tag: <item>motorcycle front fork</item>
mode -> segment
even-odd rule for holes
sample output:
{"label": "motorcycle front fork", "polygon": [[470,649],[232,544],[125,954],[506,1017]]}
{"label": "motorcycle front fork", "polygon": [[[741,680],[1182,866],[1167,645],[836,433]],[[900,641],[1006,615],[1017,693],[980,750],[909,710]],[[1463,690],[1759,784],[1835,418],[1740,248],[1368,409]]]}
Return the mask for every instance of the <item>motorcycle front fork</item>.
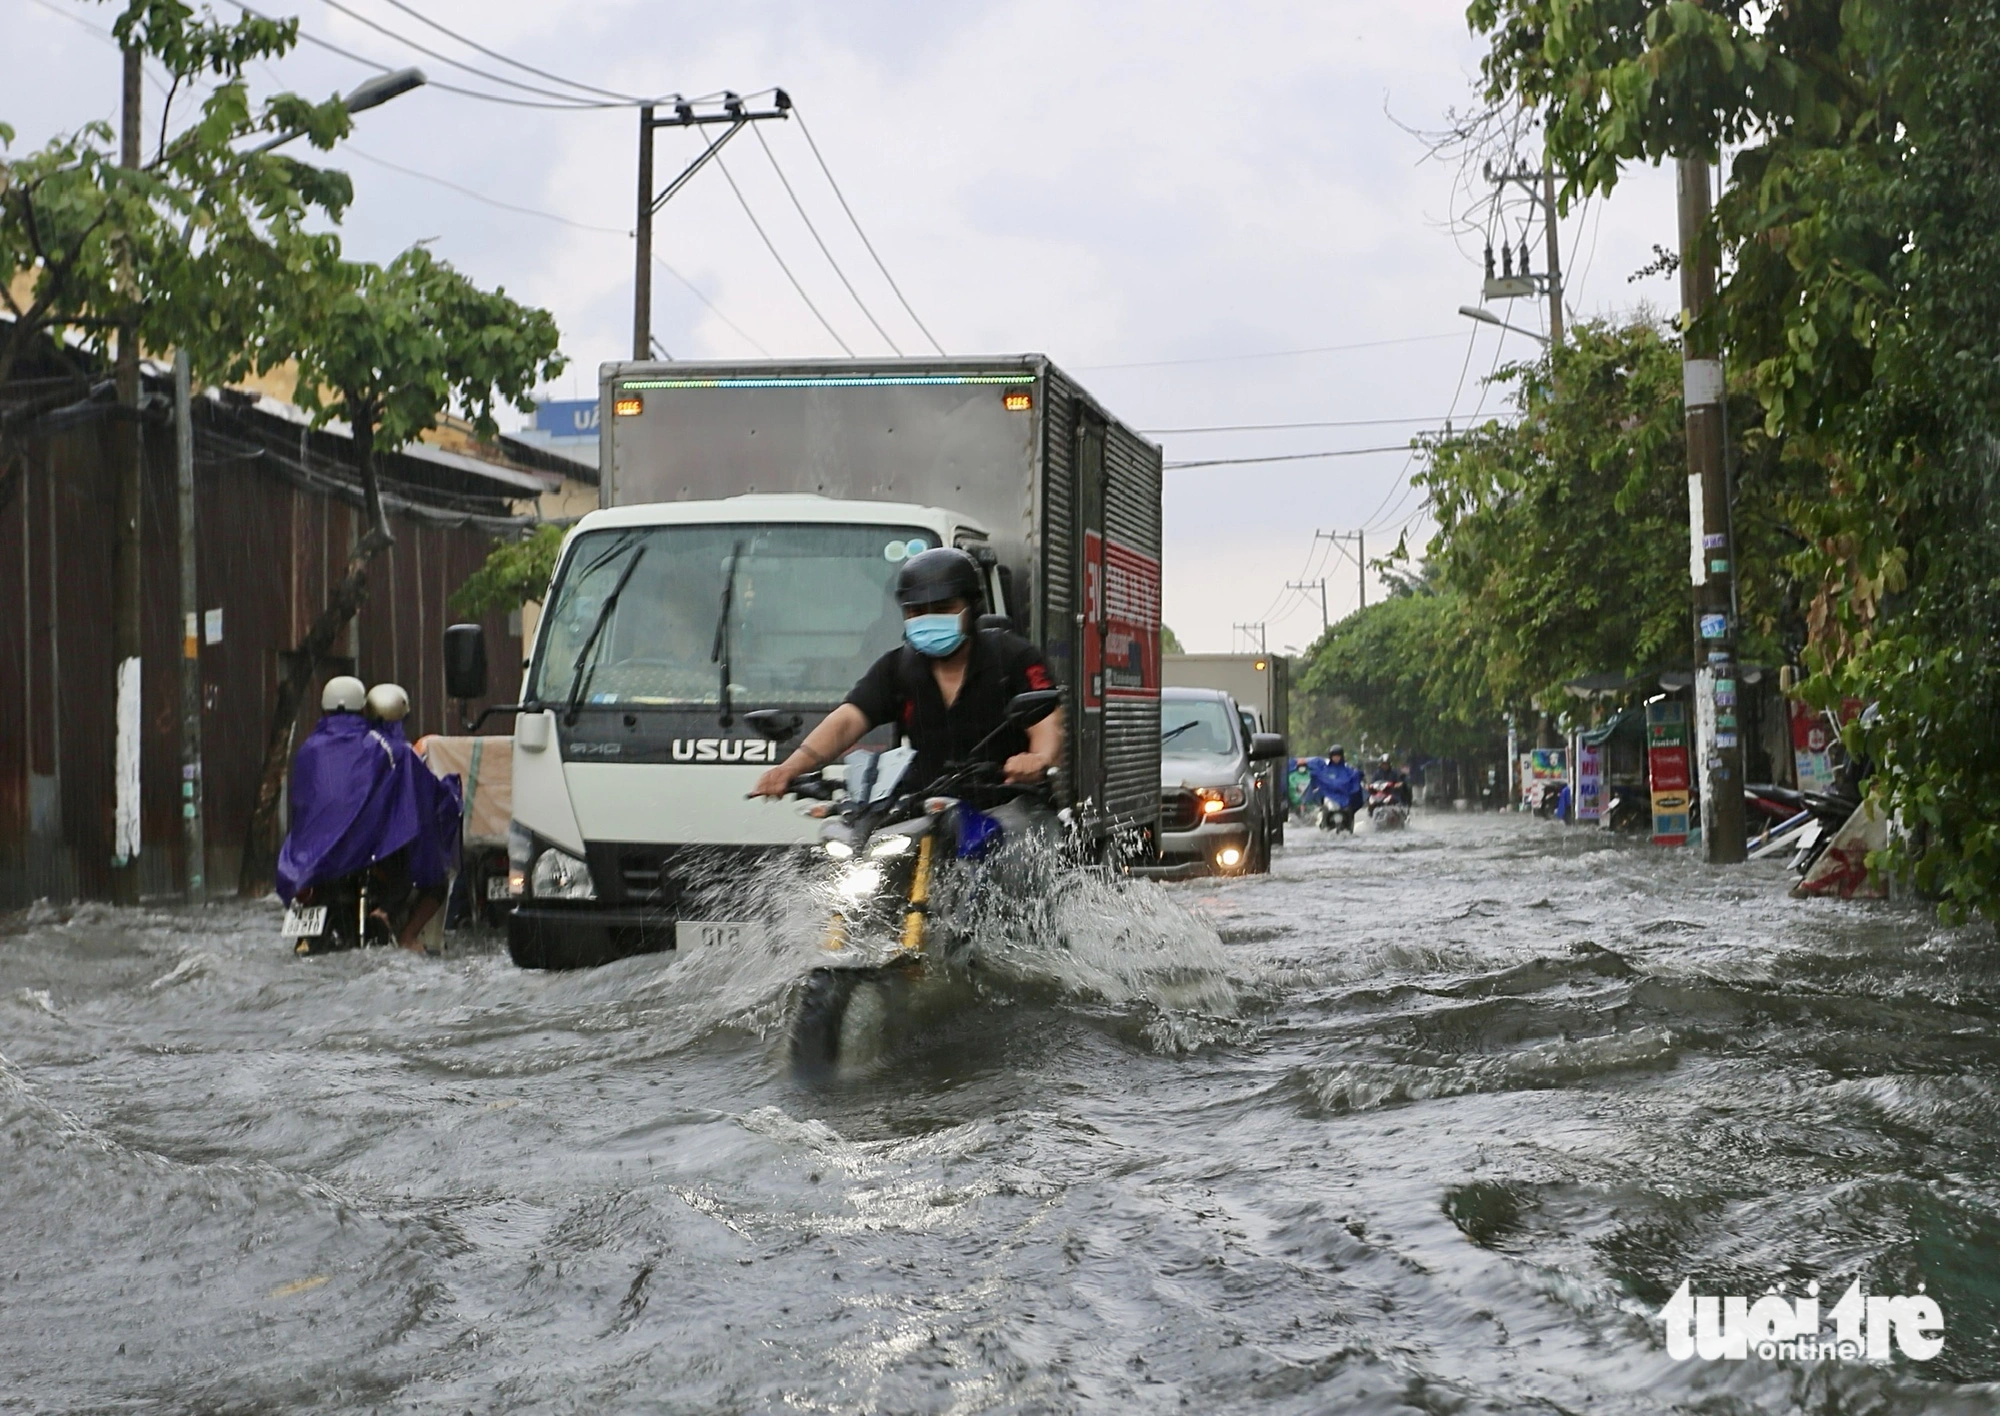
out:
{"label": "motorcycle front fork", "polygon": [[[927,940],[927,921],[930,910],[931,878],[936,837],[934,833],[922,836],[918,842],[918,854],[912,872],[899,943],[900,952],[906,957],[919,958],[924,954]],[[836,953],[846,949],[849,939],[848,923],[844,914],[837,910],[832,915],[822,947],[825,952]]]}

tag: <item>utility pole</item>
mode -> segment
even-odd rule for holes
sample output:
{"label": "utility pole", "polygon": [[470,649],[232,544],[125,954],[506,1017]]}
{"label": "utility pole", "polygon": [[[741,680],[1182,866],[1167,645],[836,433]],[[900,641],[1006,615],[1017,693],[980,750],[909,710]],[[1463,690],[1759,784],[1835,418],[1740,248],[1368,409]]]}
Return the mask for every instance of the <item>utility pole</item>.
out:
{"label": "utility pole", "polygon": [[1247,638],[1254,638],[1257,645],[1257,653],[1266,655],[1266,625],[1261,621],[1251,623],[1237,623],[1232,626],[1233,633],[1241,632]]}
{"label": "utility pole", "polygon": [[[129,238],[121,238],[120,292],[125,307],[120,319],[114,369],[117,411],[113,432],[115,546],[113,576],[112,635],[115,661],[114,810],[112,893],[118,903],[136,904],[139,898],[138,857],[142,842],[140,751],[143,722],[140,703],[142,644],[141,521],[143,496],[141,428],[138,419],[140,384],[136,276]],[[128,169],[140,168],[143,79],[141,52],[129,46],[123,50],[120,165]]]}
{"label": "utility pole", "polygon": [[189,904],[206,904],[202,731],[203,692],[199,649],[202,631],[197,575],[196,518],[190,364],[186,349],[176,351],[174,363],[174,390],[180,566],[180,603],[184,627],[183,654],[181,667],[182,749],[182,807],[185,857],[184,886]]}
{"label": "utility pole", "polygon": [[1710,167],[1705,158],[1687,157],[1678,162],[1678,214],[1682,302],[1684,393],[1689,471],[1690,560],[1693,601],[1696,745],[1704,851],[1710,864],[1739,863],[1747,858],[1741,745],[1738,725],[1733,603],[1734,567],[1724,419],[1724,373],[1717,332],[1705,318],[1714,301],[1716,276],[1710,233]]}
{"label": "utility pole", "polygon": [[[718,112],[700,113],[692,103],[676,98],[672,117],[656,117],[655,105],[640,106],[635,254],[633,359],[643,361],[653,358],[654,342],[651,335],[653,216],[750,122],[788,118],[792,105],[788,94],[782,88],[774,90],[772,107],[765,111],[749,111],[736,93],[725,93]],[[727,124],[724,133],[707,143],[702,153],[660,192],[654,192],[654,134],[662,127],[698,127]]]}
{"label": "utility pole", "polygon": [[[1353,559],[1356,565],[1359,606],[1364,610],[1367,606],[1366,585],[1365,531],[1341,532],[1328,532],[1315,530],[1314,540],[1324,539],[1332,542],[1341,553]],[[1347,541],[1355,542],[1355,550],[1349,551],[1346,546]]]}
{"label": "utility pole", "polygon": [[1322,634],[1324,635],[1330,626],[1327,597],[1327,579],[1323,576],[1314,581],[1288,582],[1286,588],[1302,592],[1317,587],[1322,611]]}
{"label": "utility pole", "polygon": [[1525,239],[1519,250],[1519,271],[1514,269],[1514,251],[1503,242],[1500,274],[1495,273],[1493,248],[1486,249],[1483,294],[1485,299],[1510,299],[1545,294],[1548,302],[1549,346],[1553,349],[1562,345],[1565,327],[1559,229],[1557,219],[1555,174],[1546,156],[1538,174],[1524,165],[1512,171],[1496,173],[1489,165],[1485,175],[1495,186],[1517,185],[1542,212],[1544,229],[1545,272],[1538,276],[1531,272],[1529,249]]}

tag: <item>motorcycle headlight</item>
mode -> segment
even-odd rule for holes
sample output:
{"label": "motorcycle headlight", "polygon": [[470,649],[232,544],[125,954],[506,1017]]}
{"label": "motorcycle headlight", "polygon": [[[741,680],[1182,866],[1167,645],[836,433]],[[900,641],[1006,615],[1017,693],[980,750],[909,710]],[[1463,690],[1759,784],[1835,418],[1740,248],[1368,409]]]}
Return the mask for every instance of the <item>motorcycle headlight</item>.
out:
{"label": "motorcycle headlight", "polygon": [[853,848],[848,842],[838,839],[829,839],[822,843],[823,850],[830,858],[839,861],[844,861],[852,858],[854,854]]}
{"label": "motorcycle headlight", "polygon": [[906,853],[913,845],[914,838],[906,834],[897,834],[881,837],[870,845],[867,852],[869,858],[884,859],[896,857]]}
{"label": "motorcycle headlight", "polygon": [[851,902],[863,899],[879,890],[883,882],[884,874],[881,865],[870,863],[859,863],[845,871],[836,885],[837,892],[845,899]]}
{"label": "motorcycle headlight", "polygon": [[585,862],[559,849],[547,849],[536,859],[530,876],[531,892],[535,898],[591,900],[596,898],[594,882]]}

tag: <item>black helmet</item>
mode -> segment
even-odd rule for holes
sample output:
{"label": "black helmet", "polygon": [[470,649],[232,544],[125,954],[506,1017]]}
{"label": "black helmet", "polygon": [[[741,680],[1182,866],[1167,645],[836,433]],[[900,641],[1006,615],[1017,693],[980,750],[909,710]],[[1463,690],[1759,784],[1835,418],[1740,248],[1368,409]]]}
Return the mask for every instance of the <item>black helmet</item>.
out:
{"label": "black helmet", "polygon": [[948,547],[940,547],[921,552],[905,560],[897,577],[896,598],[899,605],[905,607],[939,603],[961,598],[976,609],[982,598],[981,574],[976,563],[965,551]]}
{"label": "black helmet", "polygon": [[1340,743],[1335,743],[1328,748],[1326,754],[1329,758],[1337,756],[1345,756],[1344,748]]}

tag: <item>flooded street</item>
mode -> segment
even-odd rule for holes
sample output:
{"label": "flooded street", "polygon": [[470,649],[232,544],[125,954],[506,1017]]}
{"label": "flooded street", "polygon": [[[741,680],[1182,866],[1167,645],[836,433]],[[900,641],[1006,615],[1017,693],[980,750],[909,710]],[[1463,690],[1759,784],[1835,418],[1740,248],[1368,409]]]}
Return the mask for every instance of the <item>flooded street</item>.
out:
{"label": "flooded street", "polygon": [[[1778,863],[1712,871],[1691,857],[1534,821],[1430,813],[1405,833],[1332,840],[1296,828],[1270,879],[1160,886],[1066,902],[1068,938],[1003,949],[979,1001],[871,1076],[812,1092],[786,1075],[781,1034],[787,991],[811,958],[799,939],[752,958],[653,956],[573,975],[519,972],[493,943],[439,962],[382,951],[299,962],[276,939],[276,906],[126,913],[95,905],[11,916],[0,939],[0,1213],[0,1411],[532,1411],[1991,1412],[1999,1395],[2000,1303],[2000,971],[1990,929],[1947,930],[1900,906],[1787,901]],[[1944,1352],[1929,1363],[1669,1361],[1656,1314],[1684,1277],[1711,1295],[1819,1281],[1828,1307],[1857,1275],[1874,1294],[1930,1293],[1945,1312]]]}

